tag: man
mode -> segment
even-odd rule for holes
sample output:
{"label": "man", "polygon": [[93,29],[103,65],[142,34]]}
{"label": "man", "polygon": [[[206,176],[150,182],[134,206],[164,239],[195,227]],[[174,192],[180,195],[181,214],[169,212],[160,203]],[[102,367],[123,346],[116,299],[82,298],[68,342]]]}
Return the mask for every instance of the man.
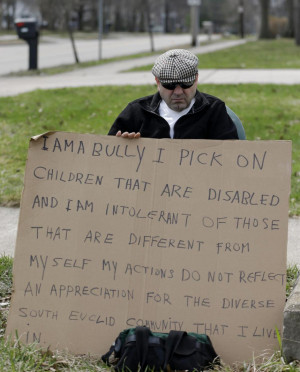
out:
{"label": "man", "polygon": [[197,90],[198,76],[198,57],[187,50],[175,49],[167,52],[158,57],[152,69],[158,89],[156,94],[138,99],[130,103],[119,115],[112,126],[108,134],[126,138],[137,138],[141,137],[158,138],[195,139],[238,139],[236,127],[227,113],[225,103],[219,99],[206,93],[202,93]]}

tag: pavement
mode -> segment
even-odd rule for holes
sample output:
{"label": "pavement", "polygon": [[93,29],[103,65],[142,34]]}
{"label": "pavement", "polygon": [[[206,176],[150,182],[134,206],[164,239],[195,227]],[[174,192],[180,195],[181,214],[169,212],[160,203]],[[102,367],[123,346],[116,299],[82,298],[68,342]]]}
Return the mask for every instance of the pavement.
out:
{"label": "pavement", "polygon": [[[150,56],[137,59],[128,60],[106,64],[51,76],[32,76],[14,77],[0,76],[0,96],[11,96],[39,89],[50,89],[68,87],[92,86],[107,85],[131,85],[154,84],[154,78],[150,71],[146,72],[123,72],[131,68],[154,63],[156,56]],[[273,84],[284,84],[289,85],[300,84],[300,69],[278,69],[274,70],[268,69],[224,69],[218,70],[214,69],[204,70],[199,69],[199,84],[240,84],[244,83]],[[0,207],[0,254],[4,254],[14,256],[14,251],[18,224],[19,212],[19,208],[10,208]],[[292,265],[296,264],[300,268],[300,248],[299,244],[300,228],[300,218],[289,218],[288,228],[287,264]],[[212,52],[219,49],[229,48],[245,42],[245,40],[239,40],[235,41],[218,42],[207,45],[202,45],[189,49],[193,52],[199,54]]]}

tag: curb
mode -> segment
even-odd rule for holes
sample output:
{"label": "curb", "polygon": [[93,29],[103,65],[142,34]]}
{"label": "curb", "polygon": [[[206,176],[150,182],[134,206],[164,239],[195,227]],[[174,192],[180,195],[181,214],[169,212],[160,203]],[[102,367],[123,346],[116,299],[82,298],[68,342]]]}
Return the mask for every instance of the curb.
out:
{"label": "curb", "polygon": [[289,363],[295,360],[300,360],[300,280],[298,276],[296,284],[290,296],[287,301],[284,311],[283,333],[282,344],[283,353],[286,359],[287,363]]}

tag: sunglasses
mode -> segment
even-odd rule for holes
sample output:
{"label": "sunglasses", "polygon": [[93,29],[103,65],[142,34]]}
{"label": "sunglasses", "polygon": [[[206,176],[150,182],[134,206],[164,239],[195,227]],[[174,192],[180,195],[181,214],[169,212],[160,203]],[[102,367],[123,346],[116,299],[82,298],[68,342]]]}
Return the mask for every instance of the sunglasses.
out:
{"label": "sunglasses", "polygon": [[161,84],[165,89],[170,90],[175,90],[175,89],[178,85],[183,89],[187,89],[193,86],[194,82],[190,83],[175,82],[173,83],[161,83]]}

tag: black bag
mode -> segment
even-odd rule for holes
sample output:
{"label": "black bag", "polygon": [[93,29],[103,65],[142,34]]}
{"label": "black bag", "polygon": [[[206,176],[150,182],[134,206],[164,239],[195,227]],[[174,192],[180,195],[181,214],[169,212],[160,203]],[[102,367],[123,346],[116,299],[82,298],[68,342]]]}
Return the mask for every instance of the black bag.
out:
{"label": "black bag", "polygon": [[122,331],[115,342],[107,353],[101,357],[106,364],[113,365],[116,371],[129,371],[133,372],[140,371],[144,371],[148,368],[152,371],[165,371],[168,369],[174,370],[201,371],[219,363],[218,357],[208,336],[203,334],[189,333],[178,331],[172,331],[168,334],[151,332],[149,328],[145,327],[137,327]]}
{"label": "black bag", "polygon": [[164,371],[169,364],[171,370],[203,371],[204,369],[208,369],[214,365],[219,364],[219,359],[213,347],[209,336],[202,334],[190,333],[179,331],[170,331],[165,344],[165,356]]}
{"label": "black bag", "polygon": [[120,334],[110,349],[109,352],[102,356],[102,360],[106,363],[114,366],[115,371],[130,371],[134,372],[139,370],[143,371],[148,367],[154,371],[161,371],[165,359],[164,340],[168,335],[161,334],[162,337],[158,337],[146,327],[137,327],[135,328],[127,329],[120,333]]}

